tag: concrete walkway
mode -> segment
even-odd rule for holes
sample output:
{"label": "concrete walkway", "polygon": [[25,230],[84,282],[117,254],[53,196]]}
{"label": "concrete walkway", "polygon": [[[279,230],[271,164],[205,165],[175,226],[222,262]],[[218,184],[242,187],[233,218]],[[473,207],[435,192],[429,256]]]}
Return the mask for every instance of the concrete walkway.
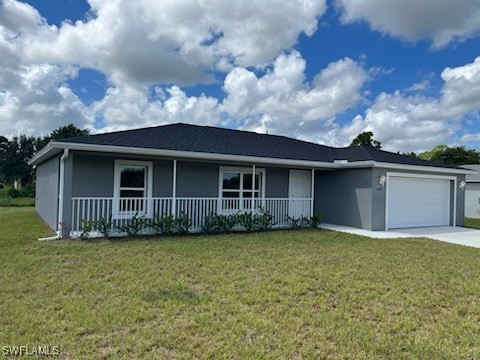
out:
{"label": "concrete walkway", "polygon": [[325,229],[348,233],[365,236],[373,238],[385,239],[404,238],[423,237],[444,242],[480,248],[480,230],[470,229],[470,228],[446,226],[442,227],[417,228],[409,229],[400,229],[396,231],[372,231],[350,227],[330,224],[321,224],[320,227]]}

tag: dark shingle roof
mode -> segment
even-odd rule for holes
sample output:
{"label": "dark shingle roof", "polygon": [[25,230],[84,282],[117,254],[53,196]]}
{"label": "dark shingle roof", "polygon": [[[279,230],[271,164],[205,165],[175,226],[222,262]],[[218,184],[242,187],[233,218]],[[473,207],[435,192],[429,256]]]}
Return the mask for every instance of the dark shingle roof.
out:
{"label": "dark shingle roof", "polygon": [[480,182],[480,164],[476,165],[465,165],[462,167],[469,169],[478,171],[477,172],[477,174],[467,174],[466,177],[466,181],[469,182]]}
{"label": "dark shingle roof", "polygon": [[368,147],[335,148],[298,140],[283,136],[260,134],[252,132],[179,123],[175,124],[100,134],[62,140],[63,142],[87,144],[172,150],[238,155],[274,158],[331,162],[335,160],[362,161],[372,160],[382,162],[439,167],[453,167],[448,165],[431,162],[407,156],[384,151]]}

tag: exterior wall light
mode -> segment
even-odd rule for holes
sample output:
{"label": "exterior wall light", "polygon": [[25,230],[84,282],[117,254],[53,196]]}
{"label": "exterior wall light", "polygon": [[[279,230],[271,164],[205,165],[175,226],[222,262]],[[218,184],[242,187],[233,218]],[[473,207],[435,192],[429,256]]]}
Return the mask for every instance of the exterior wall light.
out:
{"label": "exterior wall light", "polygon": [[464,190],[465,186],[466,186],[466,182],[465,181],[461,181],[459,184],[459,188],[462,190]]}
{"label": "exterior wall light", "polygon": [[380,176],[379,179],[378,183],[380,184],[378,185],[384,186],[386,182],[386,176]]}

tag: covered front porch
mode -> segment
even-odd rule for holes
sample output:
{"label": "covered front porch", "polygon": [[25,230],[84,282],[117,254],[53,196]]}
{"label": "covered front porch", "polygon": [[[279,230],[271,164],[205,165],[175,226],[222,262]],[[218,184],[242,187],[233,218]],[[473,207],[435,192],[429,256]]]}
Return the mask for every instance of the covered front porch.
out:
{"label": "covered front porch", "polygon": [[102,198],[98,197],[84,198],[72,198],[71,236],[76,238],[82,231],[82,225],[89,221],[97,221],[111,219],[113,228],[129,221],[135,215],[147,218],[153,218],[171,215],[175,217],[185,215],[191,220],[190,232],[199,232],[205,224],[206,217],[212,214],[235,215],[247,212],[258,213],[265,212],[273,215],[273,228],[289,227],[293,219],[310,218],[312,214],[312,198],[273,198],[247,199],[235,199],[214,197],[148,198]]}
{"label": "covered front porch", "polygon": [[[155,159],[126,159],[107,157],[94,159],[103,166],[98,166],[99,176],[94,179],[84,177],[82,170],[83,164],[91,164],[92,158],[84,154],[73,155],[73,185],[69,218],[66,219],[70,236],[75,237],[80,234],[85,223],[92,221],[111,220],[111,227],[115,228],[129,222],[133,216],[151,219],[168,216],[187,216],[191,223],[189,231],[194,232],[201,231],[207,217],[213,215],[238,215],[244,213],[260,214],[267,213],[272,216],[273,227],[278,228],[291,226],[292,221],[303,218],[311,218],[314,214],[314,169],[306,169],[264,166],[255,164],[220,164],[179,160]],[[110,193],[114,196],[87,196],[93,187],[100,189],[95,195]],[[109,168],[113,170],[111,176],[107,173]]]}

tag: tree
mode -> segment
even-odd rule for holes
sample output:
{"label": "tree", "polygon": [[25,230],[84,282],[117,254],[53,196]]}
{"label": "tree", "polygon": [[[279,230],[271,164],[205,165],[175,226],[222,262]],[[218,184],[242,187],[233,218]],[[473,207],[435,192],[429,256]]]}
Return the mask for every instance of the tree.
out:
{"label": "tree", "polygon": [[39,139],[37,143],[37,151],[38,151],[48,144],[51,141],[83,136],[89,135],[90,131],[87,129],[81,129],[72,124],[68,124],[70,125],[60,127],[54,130],[48,135],[43,138]]}
{"label": "tree", "polygon": [[359,146],[367,146],[372,147],[377,149],[381,149],[381,142],[378,141],[373,139],[373,133],[370,131],[366,132],[364,132],[360,134],[354,139],[350,145],[350,147]]}
{"label": "tree", "polygon": [[12,184],[16,180],[21,180],[22,184],[27,184],[31,182],[33,178],[34,172],[32,167],[28,165],[28,161],[42,148],[52,140],[57,140],[81,136],[89,135],[89,129],[82,130],[72,124],[60,127],[52,132],[47,136],[40,138],[31,137],[23,135],[15,137],[10,140],[0,135],[0,180]]}
{"label": "tree", "polygon": [[419,154],[419,157],[422,159],[453,165],[480,164],[480,153],[472,149],[467,149],[463,146],[455,146],[451,147],[444,145],[438,145],[431,150]]}
{"label": "tree", "polygon": [[27,184],[31,182],[33,174],[33,170],[31,166],[28,165],[28,161],[35,153],[35,146],[37,139],[33,137],[28,137],[24,135],[18,137],[14,137],[10,142],[3,137],[0,137],[0,173],[2,177],[7,183],[12,184],[16,180],[20,180],[23,184]]}

